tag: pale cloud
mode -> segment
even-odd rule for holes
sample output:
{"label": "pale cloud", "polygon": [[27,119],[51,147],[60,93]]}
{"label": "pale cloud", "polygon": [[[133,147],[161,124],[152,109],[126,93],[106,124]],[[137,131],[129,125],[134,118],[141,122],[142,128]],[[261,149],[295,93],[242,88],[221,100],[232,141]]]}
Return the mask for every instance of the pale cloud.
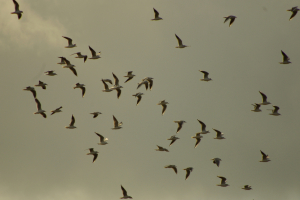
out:
{"label": "pale cloud", "polygon": [[20,9],[24,12],[22,17],[19,21],[16,15],[9,14],[14,11],[14,5],[12,1],[2,2],[0,9],[0,18],[2,19],[0,22],[0,33],[1,37],[0,40],[0,44],[8,49],[10,43],[12,42],[17,45],[27,48],[32,47],[37,44],[41,44],[45,43],[48,45],[57,46],[61,43],[60,36],[66,33],[64,26],[60,23],[58,19],[40,16],[38,13],[31,9],[30,5],[29,5],[22,1],[19,1]]}

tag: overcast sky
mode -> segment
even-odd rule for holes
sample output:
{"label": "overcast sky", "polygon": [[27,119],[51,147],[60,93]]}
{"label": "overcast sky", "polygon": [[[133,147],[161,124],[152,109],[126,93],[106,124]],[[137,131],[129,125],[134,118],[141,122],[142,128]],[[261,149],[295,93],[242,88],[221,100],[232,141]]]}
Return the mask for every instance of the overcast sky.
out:
{"label": "overcast sky", "polygon": [[[54,0],[34,1],[18,0],[23,16],[20,20],[9,12],[15,11],[12,0],[1,1],[0,14],[1,101],[0,114],[1,118],[0,151],[1,164],[0,187],[0,200],[81,200],[118,199],[122,196],[121,183],[133,199],[151,200],[155,199],[168,200],[197,199],[216,200],[280,199],[297,200],[300,196],[299,163],[299,128],[300,70],[299,41],[300,14],[290,21],[291,12],[285,11],[300,3],[296,0],[253,0],[249,1],[231,0],[198,1],[164,0],[130,0],[126,1],[86,0]],[[118,76],[123,87],[121,96],[118,100],[116,92],[104,93],[101,79],[113,79],[112,72]],[[48,84],[46,90],[36,86],[37,96],[48,118],[33,114],[37,109],[32,93],[21,89],[38,84],[39,79]],[[69,55],[79,51],[90,57],[89,45],[101,54],[101,59],[84,61]],[[202,128],[196,119],[203,120],[210,132],[205,135],[196,149],[194,136]],[[264,92],[272,104],[261,107],[262,112],[254,114],[252,104],[262,102],[260,91]],[[78,77],[58,64],[60,55],[66,57],[76,68]],[[143,86],[136,90],[137,84],[145,77],[154,77],[153,91],[146,91]],[[179,139],[170,147],[167,139],[176,133],[177,125],[174,120],[186,120],[178,135]],[[124,124],[121,130],[111,130],[113,123],[112,114]],[[109,139],[106,146],[97,145],[99,139],[94,132],[98,132]],[[291,58],[289,66],[278,64],[282,61],[281,49]],[[78,82],[86,85],[86,95],[82,99],[80,89],[72,89]],[[93,148],[100,153],[96,162],[92,163],[93,156],[87,155],[89,148]],[[215,186],[221,182],[217,176],[225,176],[230,186],[225,188]],[[189,47],[178,50],[175,32]],[[71,37],[77,46],[72,49],[64,48],[68,41],[61,36]],[[208,71],[213,81],[203,82],[198,80],[204,76],[199,70]],[[162,107],[156,104],[163,99],[169,102],[165,115],[161,115]],[[281,115],[277,117],[269,115],[272,105],[279,106]],[[238,16],[230,28],[223,18],[229,15]],[[225,140],[214,140],[215,134],[212,127],[224,133]],[[261,163],[261,150],[269,155],[272,162]],[[183,168],[194,167],[189,179],[185,180]],[[73,113],[77,129],[64,129],[70,122]],[[150,21],[154,17],[153,6],[160,12],[161,21]],[[133,71],[136,77],[124,84],[127,71]],[[136,106],[137,99],[131,95],[138,92],[144,93],[140,104]],[[178,175],[163,166],[171,164],[178,166]],[[49,111],[61,106],[63,112],[51,116]],[[59,75],[52,77],[43,75],[47,70],[54,70]],[[170,152],[156,152],[156,144],[167,148]],[[213,164],[211,159],[217,157],[222,159],[220,167]],[[251,185],[253,190],[245,191],[241,189],[246,184]],[[97,111],[103,113],[94,119],[90,113]]]}

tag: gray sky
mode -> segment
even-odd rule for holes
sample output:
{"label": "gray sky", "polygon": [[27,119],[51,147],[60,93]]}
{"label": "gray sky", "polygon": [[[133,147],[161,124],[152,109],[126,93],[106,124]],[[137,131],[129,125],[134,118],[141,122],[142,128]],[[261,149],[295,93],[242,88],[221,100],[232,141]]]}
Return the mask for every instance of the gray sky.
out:
{"label": "gray sky", "polygon": [[[0,53],[2,70],[0,81],[2,88],[0,113],[2,130],[0,150],[1,165],[0,188],[0,200],[46,200],[119,199],[122,195],[120,184],[124,186],[129,194],[135,199],[193,200],[204,199],[244,200],[249,199],[299,199],[299,125],[299,66],[299,31],[300,15],[289,21],[291,13],[286,11],[300,2],[295,0],[251,1],[228,0],[200,1],[181,1],[177,0],[151,1],[132,0],[126,1],[72,0],[18,1],[24,13],[21,20],[9,13],[15,11],[12,1],[6,0],[0,8]],[[47,114],[47,119],[35,114],[36,106],[32,94],[21,89],[37,84],[40,79],[48,84],[47,89],[36,88],[38,98]],[[123,88],[121,98],[117,99],[116,92],[104,93],[101,78],[112,78],[112,71],[117,75]],[[259,91],[264,92],[272,104],[280,107],[281,117],[269,116],[271,105],[261,107],[262,113],[251,112],[252,104],[261,102]],[[101,54],[102,59],[84,61],[69,55],[79,51],[90,56],[89,45]],[[196,119],[204,121],[211,133],[205,135],[198,147],[194,149],[195,139],[190,138],[202,128]],[[77,66],[78,77],[55,63],[60,61],[59,56],[64,56]],[[152,91],[145,91],[144,87],[136,89],[137,83],[146,76],[155,78]],[[179,139],[170,148],[168,138],[176,133],[177,125],[172,121],[181,119],[187,122],[177,135]],[[99,139],[93,132],[97,132],[109,138],[107,146],[97,145]],[[71,88],[78,82],[86,84],[86,95],[82,99],[80,90]],[[86,156],[88,147],[100,152],[98,159],[92,164],[92,156]],[[124,123],[121,130],[113,131],[112,115]],[[291,58],[292,65],[279,65],[282,58],[281,49]],[[67,41],[60,36],[70,36],[78,47],[66,50]],[[183,49],[174,48],[177,44],[175,33],[190,47]],[[165,116],[161,115],[162,107],[155,104],[164,99],[169,103]],[[69,130],[63,128],[69,124],[72,113],[75,117],[77,129]],[[212,82],[201,82],[202,74],[198,70],[209,71]],[[218,176],[226,176],[229,187],[223,188],[215,186],[220,182]],[[238,16],[230,29],[223,17],[230,15]],[[258,162],[261,158],[260,150],[270,155],[271,162],[265,163]],[[215,134],[212,127],[224,133],[225,140],[214,140]],[[152,7],[159,11],[163,21],[150,21],[154,16]],[[140,105],[136,106],[136,99],[132,95],[137,92],[144,92]],[[186,167],[195,168],[188,180],[184,181]],[[130,82],[124,83],[127,70],[136,75]],[[63,112],[51,116],[49,111],[63,105]],[[178,175],[163,166],[173,164],[178,167]],[[209,160],[218,156],[222,161],[219,168]],[[170,152],[156,152],[156,144],[168,148]],[[59,76],[51,77],[42,74],[49,70],[54,70]],[[99,111],[104,113],[94,120],[89,113]],[[245,191],[241,189],[246,184],[252,185],[253,190]]]}

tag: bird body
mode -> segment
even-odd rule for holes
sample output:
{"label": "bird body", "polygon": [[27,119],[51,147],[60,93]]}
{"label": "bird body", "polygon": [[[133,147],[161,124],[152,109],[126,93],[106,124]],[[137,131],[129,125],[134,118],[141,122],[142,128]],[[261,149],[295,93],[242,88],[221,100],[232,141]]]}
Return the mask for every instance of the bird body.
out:
{"label": "bird body", "polygon": [[143,95],[145,94],[139,92],[131,96],[136,96],[134,97],[138,98],[136,106],[137,105],[140,103],[142,96]]}
{"label": "bird body", "polygon": [[132,199],[132,197],[127,194],[127,192],[121,184],[121,188],[123,193],[123,197],[119,198],[122,199]]}
{"label": "bird body", "polygon": [[221,176],[216,176],[221,179],[221,183],[216,186],[226,187],[229,186],[226,182],[227,179],[226,178]]}
{"label": "bird body", "polygon": [[125,83],[132,79],[132,78],[136,75],[132,74],[132,71],[128,71],[126,76],[123,77],[128,77],[128,79],[123,83]]}
{"label": "bird body", "polygon": [[243,185],[245,186],[241,189],[247,190],[251,190],[252,189],[250,185]]}
{"label": "bird body", "polygon": [[47,84],[41,81],[38,82],[40,83],[34,86],[41,87],[43,88],[41,89],[46,89],[46,86]]}
{"label": "bird body", "polygon": [[201,125],[201,132],[198,133],[203,134],[205,134],[210,133],[210,132],[206,130],[206,124],[201,121],[198,119],[197,118],[198,121]]}
{"label": "bird body", "polygon": [[204,78],[199,80],[203,81],[207,81],[206,82],[213,80],[210,78],[208,78],[209,73],[205,71],[201,70],[198,70],[204,74]]}
{"label": "bird body", "polygon": [[255,106],[254,107],[254,108],[255,109],[250,111],[257,112],[261,112],[261,110],[259,109],[261,105],[256,103],[251,105]]}
{"label": "bird body", "polygon": [[100,145],[105,145],[109,143],[105,142],[109,139],[107,138],[105,138],[100,134],[95,132],[96,135],[100,137],[100,143],[97,144]]}
{"label": "bird body", "polygon": [[186,170],[186,175],[185,180],[187,180],[190,175],[190,173],[193,171],[193,167],[189,167],[185,169],[182,170]]}
{"label": "bird body", "polygon": [[202,137],[204,137],[199,134],[201,133],[197,133],[196,136],[191,137],[196,139],[196,143],[194,147],[195,149],[197,147],[201,140]]}
{"label": "bird body", "polygon": [[267,101],[267,96],[263,93],[260,91],[259,91],[262,97],[263,102],[258,104],[261,105],[266,105],[271,104],[271,103]]}
{"label": "bird body", "polygon": [[158,149],[154,149],[157,151],[164,151],[169,152],[168,149],[162,147],[157,145]]}
{"label": "bird body", "polygon": [[178,46],[174,47],[177,48],[181,48],[190,47],[186,45],[183,45],[182,41],[175,33],[175,37],[176,37],[178,42]]}
{"label": "bird body", "polygon": [[93,118],[96,118],[99,114],[103,114],[100,112],[92,112],[94,113],[89,113],[93,115]]}
{"label": "bird body", "polygon": [[300,9],[298,9],[298,6],[294,6],[296,7],[293,7],[290,9],[286,11],[291,11],[292,12],[292,16],[291,14],[289,21],[293,19],[296,15],[297,13]]}
{"label": "bird body", "polygon": [[160,18],[159,16],[159,12],[154,8],[153,8],[155,16],[155,18],[150,20],[155,21],[162,20],[161,16]]}
{"label": "bird body", "polygon": [[72,39],[68,37],[64,36],[61,36],[64,38],[68,40],[68,46],[65,46],[65,48],[72,48],[76,47],[76,44],[72,44]]}
{"label": "bird body", "polygon": [[91,152],[86,155],[93,155],[94,156],[93,160],[93,164],[94,163],[98,156],[98,152],[96,150],[95,152],[93,148],[89,148],[90,151]]}
{"label": "bird body", "polygon": [[282,114],[278,113],[279,107],[277,106],[272,106],[275,108],[271,111],[273,112],[268,115],[278,116]]}
{"label": "bird body", "polygon": [[54,113],[63,112],[61,111],[62,107],[61,105],[60,107],[55,109],[56,110],[52,110],[49,112],[52,112],[51,115],[56,114]]}
{"label": "bird body", "polygon": [[52,70],[50,71],[43,72],[46,74],[44,75],[53,76],[57,75],[58,74],[54,73],[54,70]]}
{"label": "bird body", "polygon": [[221,133],[221,131],[214,129],[212,130],[216,131],[217,134],[215,138],[213,139],[226,139],[223,137],[223,133]]}
{"label": "bird body", "polygon": [[69,123],[69,126],[64,127],[68,129],[74,129],[78,127],[74,126],[75,122],[75,118],[72,114],[70,125]]}
{"label": "bird body", "polygon": [[281,52],[283,56],[283,62],[278,62],[281,64],[289,64],[292,62],[288,61],[291,59],[281,50]]}
{"label": "bird body", "polygon": [[174,135],[172,136],[168,139],[166,140],[171,140],[171,143],[168,145],[171,146],[177,139],[181,139],[179,138]]}
{"label": "bird body", "polygon": [[214,158],[210,160],[213,160],[213,163],[217,165],[219,168],[220,162],[221,161],[223,161],[219,158]]}
{"label": "bird body", "polygon": [[91,50],[92,57],[88,58],[91,59],[97,59],[102,58],[100,56],[101,52],[100,51],[97,55],[96,53],[93,48],[92,49],[89,45],[90,52]]}
{"label": "bird body", "polygon": [[84,97],[86,89],[84,86],[86,86],[84,84],[76,83],[75,87],[73,87],[74,89],[79,88],[82,90],[82,97]]}
{"label": "bird body", "polygon": [[178,123],[177,133],[176,131],[177,134],[181,129],[183,125],[183,123],[186,123],[186,121],[182,120],[178,120],[180,121],[175,121],[173,122]]}
{"label": "bird body", "polygon": [[258,162],[267,162],[271,161],[269,158],[269,156],[265,154],[265,153],[260,150],[260,151],[262,155],[262,160]]}
{"label": "bird body", "polygon": [[121,127],[123,123],[121,122],[119,123],[117,119],[116,119],[114,115],[113,116],[114,124],[114,128],[111,129],[116,130],[123,128]]}
{"label": "bird body", "polygon": [[161,105],[162,107],[162,114],[163,116],[165,112],[167,107],[167,104],[170,104],[164,100],[163,100],[161,101],[156,105]]}
{"label": "bird body", "polygon": [[235,20],[235,18],[238,18],[236,16],[230,15],[226,17],[223,18],[226,18],[224,22],[224,23],[230,19],[229,27],[231,27],[231,26]]}

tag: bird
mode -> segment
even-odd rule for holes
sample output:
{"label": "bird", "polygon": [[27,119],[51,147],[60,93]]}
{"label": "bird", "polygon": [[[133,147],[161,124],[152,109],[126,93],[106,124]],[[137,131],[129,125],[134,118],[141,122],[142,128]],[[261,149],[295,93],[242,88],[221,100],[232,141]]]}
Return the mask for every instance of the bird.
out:
{"label": "bird", "polygon": [[213,80],[210,78],[208,78],[209,73],[205,71],[201,70],[198,70],[204,74],[204,79],[199,79],[202,81],[206,81],[207,82]]}
{"label": "bird", "polygon": [[210,160],[213,160],[213,163],[217,165],[219,168],[220,162],[221,161],[223,161],[219,158],[214,158]]}
{"label": "bird", "polygon": [[68,60],[64,57],[62,57],[62,58],[66,64],[66,65],[62,67],[64,68],[68,68],[73,72],[76,77],[77,75],[77,73],[74,67],[76,66],[72,64],[71,64],[69,60]]}
{"label": "bird", "polygon": [[283,56],[283,62],[278,62],[281,64],[289,64],[292,62],[288,61],[291,59],[281,50],[281,52]]}
{"label": "bird", "polygon": [[161,105],[162,107],[162,114],[163,116],[166,110],[167,106],[166,104],[170,104],[164,100],[160,101],[157,105]]}
{"label": "bird", "polygon": [[172,136],[168,139],[166,140],[171,140],[171,143],[168,145],[171,146],[177,139],[181,139],[179,138],[174,135]]}
{"label": "bird", "polygon": [[146,77],[141,81],[148,81],[149,85],[150,92],[152,90],[153,82],[152,78],[153,79],[152,77]]}
{"label": "bird", "polygon": [[82,97],[84,97],[86,89],[84,86],[86,86],[84,84],[76,83],[75,87],[73,87],[74,89],[79,88],[82,90]]}
{"label": "bird", "polygon": [[35,97],[35,101],[37,106],[37,112],[33,113],[36,114],[41,114],[45,119],[47,117],[45,113],[45,110],[42,110],[40,101],[36,98]]}
{"label": "bird", "polygon": [[124,124],[121,122],[119,123],[117,119],[116,119],[114,115],[113,116],[114,124],[114,128],[111,129],[115,130],[123,128],[121,126]]}
{"label": "bird", "polygon": [[269,158],[269,156],[265,154],[265,153],[260,150],[260,151],[262,155],[262,160],[258,162],[267,162],[271,161]]}
{"label": "bird", "polygon": [[255,106],[254,107],[254,108],[255,109],[250,111],[257,112],[261,112],[261,110],[259,109],[261,105],[256,103],[251,105]]}
{"label": "bird", "polygon": [[198,119],[197,118],[198,121],[201,125],[201,132],[198,133],[203,134],[211,133],[208,131],[206,131],[206,124],[201,121]]}
{"label": "bird", "polygon": [[64,58],[65,57],[57,57],[62,59],[61,60],[59,63],[56,63],[62,65],[66,64]]}
{"label": "bird", "polygon": [[75,122],[75,119],[73,115],[72,115],[70,124],[69,125],[69,126],[64,127],[68,129],[73,129],[78,128],[74,126]]}
{"label": "bird", "polygon": [[226,178],[221,176],[216,176],[221,179],[221,183],[216,186],[226,187],[229,186],[226,182],[227,179]]}
{"label": "bird", "polygon": [[296,7],[293,7],[290,9],[286,11],[291,11],[292,13],[291,17],[290,17],[289,21],[292,20],[300,9],[298,9],[298,6],[294,6]]}
{"label": "bird", "polygon": [[57,75],[58,74],[54,73],[54,70],[52,70],[50,71],[43,72],[46,74],[44,75],[53,76]]}
{"label": "bird", "polygon": [[226,17],[223,18],[226,18],[224,22],[224,23],[230,19],[229,27],[231,27],[231,26],[235,20],[235,18],[238,18],[236,16],[230,15]]}
{"label": "bird", "polygon": [[123,77],[128,77],[128,79],[123,83],[125,83],[131,80],[135,75],[131,73],[134,71],[128,71],[126,76]]}
{"label": "bird", "polygon": [[147,80],[143,80],[139,83],[138,84],[137,90],[141,85],[145,84],[145,87],[147,91],[148,89],[148,81]]}
{"label": "bird", "polygon": [[145,94],[139,92],[131,96],[134,96],[138,98],[136,106],[137,105],[138,105],[141,100],[142,96],[143,95]]}
{"label": "bird", "polygon": [[185,180],[187,180],[190,175],[191,171],[192,173],[193,167],[189,167],[185,169],[182,170],[186,170],[186,175]]}
{"label": "bird", "polygon": [[52,110],[49,112],[52,112],[51,115],[56,114],[54,113],[63,112],[60,110],[64,107],[61,106],[60,107],[55,109],[56,110]]}
{"label": "bird", "polygon": [[39,87],[37,86],[43,87],[41,88],[45,90],[46,88],[46,86],[47,84],[39,80],[39,84],[35,85],[35,86]]}
{"label": "bird", "polygon": [[93,155],[94,156],[93,160],[93,164],[94,163],[98,156],[98,152],[96,150],[95,152],[93,148],[89,148],[90,151],[91,152],[86,155]]}
{"label": "bird", "polygon": [[150,20],[154,21],[163,20],[161,19],[163,18],[159,17],[159,13],[154,7],[153,9],[155,14],[155,18]]}
{"label": "bird", "polygon": [[278,113],[279,107],[278,106],[274,106],[273,105],[274,109],[270,109],[268,110],[273,110],[271,111],[273,112],[268,115],[278,116],[282,114]]}
{"label": "bird", "polygon": [[109,139],[107,138],[105,138],[100,134],[95,132],[96,135],[100,137],[100,143],[97,144],[100,145],[105,145],[109,143],[105,142]]}
{"label": "bird", "polygon": [[251,190],[252,189],[250,185],[244,185],[244,187],[240,189],[248,190]]}
{"label": "bird", "polygon": [[119,198],[122,199],[132,199],[132,197],[127,195],[127,192],[121,184],[121,188],[123,193],[123,197]]}
{"label": "bird", "polygon": [[180,121],[175,121],[173,122],[178,123],[177,133],[176,131],[177,134],[181,129],[184,122],[185,123],[187,122],[183,120],[178,120]]}
{"label": "bird", "polygon": [[213,139],[225,139],[222,135],[224,134],[220,132],[222,131],[220,131],[215,129],[212,129],[217,132],[217,134],[215,138]]}
{"label": "bird", "polygon": [[196,148],[200,142],[202,137],[204,137],[199,134],[201,133],[196,133],[196,136],[191,137],[196,139],[196,142],[194,148]]}
{"label": "bird", "polygon": [[102,79],[101,81],[103,82],[104,86],[104,90],[101,91],[105,92],[111,92],[112,90],[113,89],[109,89],[109,88],[105,81]]}
{"label": "bird", "polygon": [[164,151],[169,152],[168,149],[162,147],[157,145],[158,149],[154,149],[157,151]]}
{"label": "bird", "polygon": [[93,118],[96,118],[99,114],[103,114],[100,112],[92,112],[94,113],[89,113],[93,115]]}
{"label": "bird", "polygon": [[36,91],[34,87],[28,86],[24,89],[22,90],[27,91],[33,92],[32,93],[34,98],[36,98]]}
{"label": "bird", "polygon": [[177,175],[177,169],[176,165],[167,165],[163,168],[172,168]]}
{"label": "bird", "polygon": [[260,91],[258,92],[261,94],[263,101],[262,103],[259,103],[259,105],[267,105],[272,103],[268,102],[267,101],[267,96],[263,93]]}
{"label": "bird", "polygon": [[77,54],[77,57],[74,58],[84,58],[84,63],[85,63],[87,59],[87,55],[82,55],[81,52],[77,52],[77,53],[70,54],[72,55]]}
{"label": "bird", "polygon": [[182,40],[175,34],[176,39],[177,37],[178,42],[178,46],[174,47],[177,48],[181,48],[190,47],[182,44]]}
{"label": "bird", "polygon": [[11,14],[17,14],[18,15],[18,19],[21,19],[23,11],[20,11],[19,9],[19,5],[17,1],[15,0],[13,0],[13,2],[15,6],[15,12],[11,12]]}
{"label": "bird", "polygon": [[61,36],[64,38],[68,40],[68,46],[65,46],[65,48],[72,48],[76,47],[76,44],[72,44],[72,39],[68,37],[64,36]]}
{"label": "bird", "polygon": [[98,59],[102,57],[100,57],[101,51],[97,54],[96,53],[94,50],[95,49],[92,49],[89,45],[90,52],[91,50],[92,57],[88,58],[91,59]]}

